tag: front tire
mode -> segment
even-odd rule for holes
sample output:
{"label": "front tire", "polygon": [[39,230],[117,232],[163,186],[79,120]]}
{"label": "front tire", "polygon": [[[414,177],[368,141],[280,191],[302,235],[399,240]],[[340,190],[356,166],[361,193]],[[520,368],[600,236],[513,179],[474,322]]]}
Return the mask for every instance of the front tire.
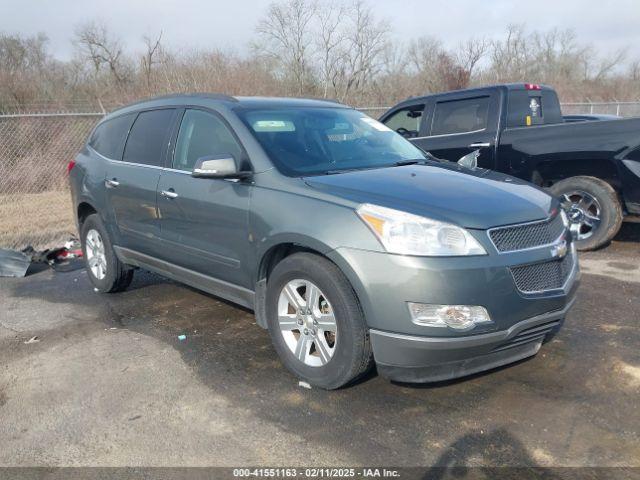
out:
{"label": "front tire", "polygon": [[603,180],[594,177],[579,176],[566,179],[553,184],[550,188],[551,193],[559,198],[569,217],[570,227],[577,249],[583,251],[596,249],[610,242],[618,232],[622,223],[622,208],[617,194],[613,187]]}
{"label": "front tire", "polygon": [[130,285],[133,277],[133,269],[120,261],[114,251],[106,229],[97,213],[86,218],[81,228],[81,242],[83,254],[86,262],[86,267],[90,281],[99,292],[108,293],[123,291]]}
{"label": "front tire", "polygon": [[312,385],[326,389],[336,389],[357,379],[371,368],[373,360],[367,325],[355,293],[345,276],[333,263],[318,255],[302,252],[287,257],[277,264],[267,282],[266,304],[268,329],[274,346],[284,365],[295,375]]}

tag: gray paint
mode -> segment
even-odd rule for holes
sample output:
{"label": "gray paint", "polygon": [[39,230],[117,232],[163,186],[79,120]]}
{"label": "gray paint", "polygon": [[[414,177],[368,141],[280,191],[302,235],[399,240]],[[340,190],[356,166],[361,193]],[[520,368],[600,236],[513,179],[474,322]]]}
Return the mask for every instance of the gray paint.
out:
{"label": "gray paint", "polygon": [[[240,106],[308,106],[344,108],[333,103],[308,100],[258,99],[199,96],[175,96],[138,103],[115,112],[108,117],[159,106],[197,106],[215,111],[228,122],[245,149],[253,175],[245,180],[198,178],[171,169],[167,157],[163,168],[149,168],[108,161],[86,146],[78,156],[70,177],[74,206],[87,202],[103,217],[121,260],[153,270],[256,310],[264,311],[254,300],[264,298],[263,291],[254,294],[260,281],[259,268],[267,252],[281,244],[292,244],[319,252],[335,263],[349,279],[361,303],[369,326],[379,331],[429,338],[476,336],[491,331],[505,331],[517,323],[553,311],[565,311],[577,289],[578,267],[566,291],[529,298],[518,292],[507,267],[552,259],[548,248],[498,255],[485,230],[494,226],[526,222],[548,217],[558,206],[557,201],[538,188],[499,173],[482,170],[471,172],[451,164],[416,165],[303,178],[286,177],[278,172],[256,140],[233,111]],[[467,227],[489,255],[451,258],[429,258],[388,254],[354,210],[363,201],[399,209]],[[496,323],[464,333],[415,325],[410,320],[406,302],[484,305]],[[107,190],[104,180],[116,176],[122,185]],[[157,193],[171,188],[178,196],[171,200]]]}

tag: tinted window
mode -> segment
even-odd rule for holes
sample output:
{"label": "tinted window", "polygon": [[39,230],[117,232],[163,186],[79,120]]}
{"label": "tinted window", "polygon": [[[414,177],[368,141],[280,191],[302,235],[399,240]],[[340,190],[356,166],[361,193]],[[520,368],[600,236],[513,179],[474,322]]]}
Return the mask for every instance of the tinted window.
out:
{"label": "tinted window", "polygon": [[399,133],[407,137],[414,137],[418,135],[423,115],[424,105],[417,105],[395,112],[383,122],[393,130],[397,131],[400,129]]}
{"label": "tinted window", "polygon": [[242,156],[242,149],[232,134],[220,118],[213,114],[198,110],[187,110],[183,117],[176,145],[173,168],[191,171],[197,159],[206,156],[222,156],[232,154],[238,162]]}
{"label": "tinted window", "polygon": [[431,135],[437,135],[470,132],[486,128],[487,124],[489,101],[489,97],[480,97],[471,99],[457,100],[437,103],[436,105]]}
{"label": "tinted window", "polygon": [[100,154],[108,158],[116,160],[120,160],[122,155],[122,150],[130,127],[135,115],[131,114],[114,118],[101,123],[95,130],[88,144]]}
{"label": "tinted window", "polygon": [[124,161],[149,165],[162,166],[163,162],[163,152],[168,140],[168,133],[171,125],[171,121],[174,111],[173,109],[165,109],[143,112],[139,114],[134,123],[126,143],[123,158]]}
{"label": "tinted window", "polygon": [[360,112],[344,108],[283,108],[278,110],[260,110],[238,111],[241,117],[279,170],[287,175],[293,176],[316,175],[346,170],[388,167],[407,160],[425,160],[424,154],[407,140],[378,121]]}
{"label": "tinted window", "polygon": [[640,147],[639,147],[627,154],[626,159],[640,161]]}
{"label": "tinted window", "polygon": [[525,90],[512,90],[509,92],[508,103],[507,126],[512,127],[516,127],[527,126],[527,116],[529,116],[531,124],[546,124],[561,123],[564,121],[562,117],[558,98],[555,92],[550,90],[529,91]]}

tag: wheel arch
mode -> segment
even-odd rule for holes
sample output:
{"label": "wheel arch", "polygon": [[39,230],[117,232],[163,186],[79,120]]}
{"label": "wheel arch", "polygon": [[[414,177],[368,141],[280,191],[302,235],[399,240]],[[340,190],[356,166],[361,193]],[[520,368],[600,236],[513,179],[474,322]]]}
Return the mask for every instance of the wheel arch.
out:
{"label": "wheel arch", "polygon": [[76,211],[76,219],[79,231],[81,229],[84,222],[89,215],[98,213],[97,209],[88,201],[81,201],[78,205]]}
{"label": "wheel arch", "polygon": [[544,187],[548,187],[562,180],[573,177],[595,177],[611,185],[615,190],[619,192],[621,188],[621,184],[619,172],[615,162],[602,159],[573,159],[569,160],[543,160],[537,163],[532,171],[530,181]]}
{"label": "wheel arch", "polygon": [[262,249],[258,255],[258,267],[256,271],[255,305],[256,323],[263,328],[267,329],[266,314],[266,289],[269,276],[275,266],[285,258],[295,253],[305,252],[317,255],[334,264],[342,273],[351,285],[360,304],[360,299],[358,286],[353,284],[353,272],[344,270],[344,262],[336,262],[336,251],[329,246],[314,238],[296,235],[292,237],[284,236],[273,241]]}

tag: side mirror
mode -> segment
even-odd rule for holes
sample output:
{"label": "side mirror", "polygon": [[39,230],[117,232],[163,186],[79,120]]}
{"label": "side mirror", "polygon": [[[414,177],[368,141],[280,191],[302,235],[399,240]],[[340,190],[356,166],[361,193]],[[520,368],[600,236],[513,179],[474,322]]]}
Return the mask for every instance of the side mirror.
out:
{"label": "side mirror", "polygon": [[460,158],[457,163],[462,166],[473,169],[476,168],[478,163],[477,160],[480,154],[479,148],[472,152]]}
{"label": "side mirror", "polygon": [[201,157],[197,159],[191,175],[197,178],[206,178],[239,179],[249,177],[252,172],[242,171],[238,170],[234,156],[229,153],[224,155],[213,155]]}

